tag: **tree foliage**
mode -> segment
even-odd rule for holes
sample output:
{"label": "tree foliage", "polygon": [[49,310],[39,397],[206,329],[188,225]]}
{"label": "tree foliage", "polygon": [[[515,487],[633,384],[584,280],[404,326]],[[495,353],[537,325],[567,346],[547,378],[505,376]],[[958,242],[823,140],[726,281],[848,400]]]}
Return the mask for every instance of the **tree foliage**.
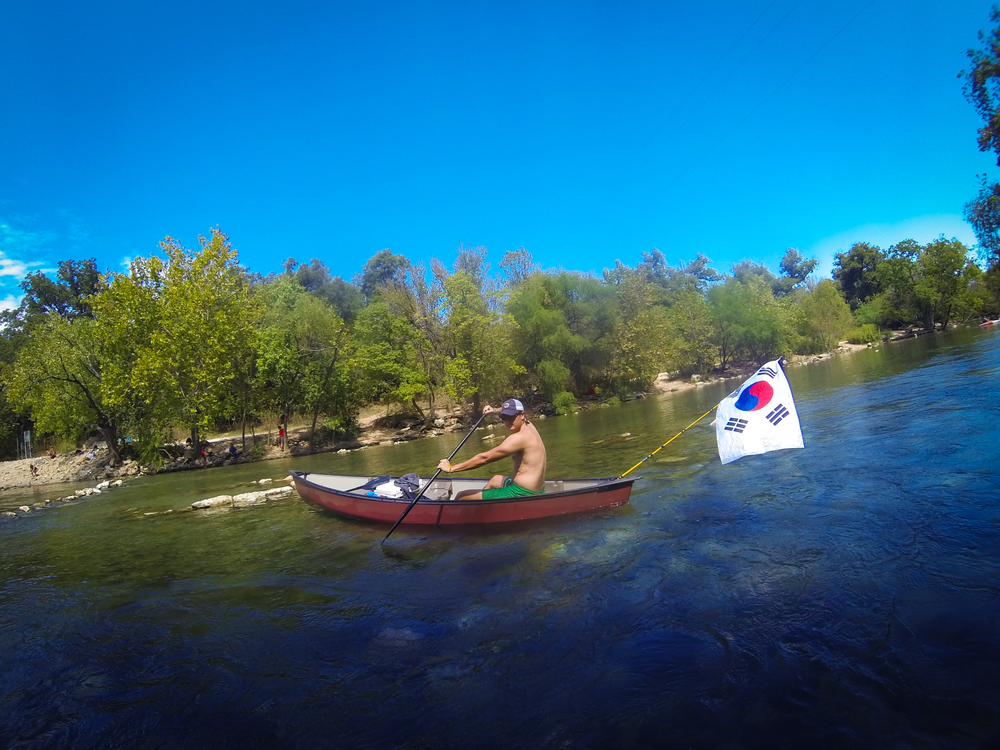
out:
{"label": "tree foliage", "polygon": [[[973,67],[959,74],[964,77],[963,94],[973,106],[984,124],[978,130],[978,143],[981,151],[994,151],[998,156],[997,164],[1000,165],[1000,7],[994,6],[991,12],[990,20],[995,26],[990,32],[980,30],[978,37],[982,47],[978,49],[969,49],[967,54]],[[1000,258],[1000,183],[989,183],[984,174],[979,192],[965,207],[965,216],[972,226],[986,261],[990,267],[995,266]]]}
{"label": "tree foliage", "polygon": [[817,344],[821,351],[830,351],[835,349],[844,336],[854,325],[854,320],[848,305],[838,291],[833,281],[823,280],[803,298],[800,304],[801,318],[800,325],[803,335]]}
{"label": "tree foliage", "polygon": [[507,253],[493,276],[485,247],[460,247],[453,269],[432,258],[429,271],[386,249],[374,254],[350,285],[315,257],[307,264],[287,259],[283,273],[252,277],[243,270],[227,237],[218,228],[193,251],[166,237],[157,255],[133,260],[129,272],[97,277],[92,261],[64,262],[53,279],[37,273],[25,281],[26,298],[0,333],[0,384],[15,413],[0,411],[0,434],[34,423],[36,430],[79,437],[97,425],[115,449],[124,435],[150,453],[173,428],[191,430],[193,438],[219,424],[254,425],[281,415],[284,423],[295,414],[311,423],[313,447],[320,422],[337,432],[349,433],[363,404],[380,404],[426,417],[444,393],[456,404],[480,409],[483,403],[534,391],[562,414],[576,409],[577,397],[598,392],[623,398],[648,387],[663,370],[703,375],[730,367],[734,360],[760,362],[784,354],[832,350],[849,328],[869,323],[869,328],[918,324],[926,328],[999,310],[1000,275],[996,265],[983,274],[961,243],[943,237],[925,246],[907,239],[885,250],[861,242],[836,256],[832,279],[805,287],[816,262],[789,248],[776,274],[762,264],[744,260],[723,277],[704,254],[671,267],[658,249],[643,254],[633,268],[619,261],[601,277],[563,271],[541,272],[524,249]]}
{"label": "tree foliage", "polygon": [[860,242],[855,244],[846,252],[837,253],[833,265],[833,281],[848,303],[852,311],[871,299],[882,290],[876,270],[886,257],[879,247]]}

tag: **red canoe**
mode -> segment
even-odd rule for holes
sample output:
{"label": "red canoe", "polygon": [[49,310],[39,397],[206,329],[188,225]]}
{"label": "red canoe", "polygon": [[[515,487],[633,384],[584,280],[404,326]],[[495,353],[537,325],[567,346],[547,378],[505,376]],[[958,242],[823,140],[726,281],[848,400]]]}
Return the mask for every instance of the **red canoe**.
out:
{"label": "red canoe", "polygon": [[[448,478],[435,480],[404,520],[404,524],[446,525],[495,523],[528,520],[614,507],[627,503],[635,477],[627,479],[560,479],[546,481],[546,492],[540,495],[492,500],[453,500],[454,495],[464,490],[480,490],[486,485],[487,479]],[[395,524],[411,500],[404,498],[373,496],[360,488],[377,477],[327,474],[291,471],[298,494],[311,503],[350,517]],[[420,478],[421,488],[428,478]]]}

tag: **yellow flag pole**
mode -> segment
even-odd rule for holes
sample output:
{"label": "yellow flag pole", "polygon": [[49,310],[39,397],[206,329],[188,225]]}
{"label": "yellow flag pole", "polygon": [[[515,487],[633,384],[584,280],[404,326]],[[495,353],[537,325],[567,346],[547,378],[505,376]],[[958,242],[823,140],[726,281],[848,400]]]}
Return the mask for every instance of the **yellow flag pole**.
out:
{"label": "yellow flag pole", "polygon": [[671,442],[681,435],[700,421],[706,416],[716,409],[718,404],[710,409],[693,422],[679,432],[669,440],[644,458],[621,475],[616,479],[620,479],[624,477],[650,458]]}

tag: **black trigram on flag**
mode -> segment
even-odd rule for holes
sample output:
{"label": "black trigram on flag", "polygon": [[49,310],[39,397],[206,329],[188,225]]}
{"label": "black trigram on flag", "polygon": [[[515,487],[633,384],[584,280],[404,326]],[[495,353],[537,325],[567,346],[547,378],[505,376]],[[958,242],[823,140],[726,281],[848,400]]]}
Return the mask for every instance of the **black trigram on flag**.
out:
{"label": "black trigram on flag", "polygon": [[743,432],[748,423],[748,420],[731,417],[724,428],[724,430],[739,433]]}
{"label": "black trigram on flag", "polygon": [[776,377],[777,371],[772,368],[765,366],[759,370],[757,374],[760,375],[762,374],[772,378]]}
{"label": "black trigram on flag", "polygon": [[789,410],[779,403],[771,412],[767,414],[766,419],[776,426],[787,416],[790,414]]}

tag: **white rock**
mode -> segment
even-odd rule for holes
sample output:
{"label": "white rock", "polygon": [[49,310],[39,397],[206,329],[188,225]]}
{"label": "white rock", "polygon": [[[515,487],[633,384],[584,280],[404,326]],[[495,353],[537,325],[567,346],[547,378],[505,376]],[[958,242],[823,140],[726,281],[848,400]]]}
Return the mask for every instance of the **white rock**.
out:
{"label": "white rock", "polygon": [[443,428],[445,425],[445,420],[441,418],[438,418],[433,421],[433,425],[437,428]]}
{"label": "white rock", "polygon": [[233,507],[243,507],[261,504],[266,502],[266,492],[250,492],[236,495],[233,498]]}
{"label": "white rock", "polygon": [[264,491],[262,494],[266,497],[276,497],[281,496],[288,495],[292,493],[292,487],[277,487]]}
{"label": "white rock", "polygon": [[269,483],[273,481],[271,478],[263,478],[258,481],[258,484],[262,484],[261,485]]}
{"label": "white rock", "polygon": [[97,488],[93,488],[90,494],[94,494],[95,495],[102,494],[102,490]]}
{"label": "white rock", "polygon": [[233,496],[229,495],[220,495],[192,503],[192,508],[198,509],[223,506],[231,506],[233,503]]}
{"label": "white rock", "polygon": [[19,506],[18,510],[24,513],[28,513],[31,510],[29,506],[25,505],[21,506]]}
{"label": "white rock", "polygon": [[17,514],[11,511],[5,511],[1,514],[4,516],[11,517],[17,517]]}
{"label": "white rock", "polygon": [[109,487],[111,484],[110,480],[105,480],[107,481],[102,482],[97,485],[95,489],[99,490],[103,490]]}
{"label": "white rock", "polygon": [[88,491],[85,489],[81,489],[76,491],[75,490],[74,497],[82,497],[87,495]]}
{"label": "white rock", "polygon": [[117,480],[110,485],[114,487],[119,487],[123,485],[123,480],[119,479]]}

